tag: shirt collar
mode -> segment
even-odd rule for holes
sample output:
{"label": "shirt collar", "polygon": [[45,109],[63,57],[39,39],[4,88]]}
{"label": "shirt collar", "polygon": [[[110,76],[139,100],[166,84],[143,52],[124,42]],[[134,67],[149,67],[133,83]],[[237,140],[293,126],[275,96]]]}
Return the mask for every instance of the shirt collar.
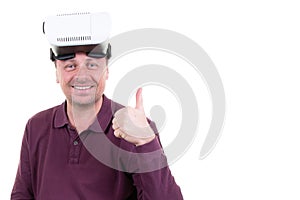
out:
{"label": "shirt collar", "polygon": [[114,113],[112,109],[113,109],[113,102],[104,95],[103,96],[103,100],[102,105],[98,114],[97,115],[97,119],[99,119],[94,121],[94,122],[88,129],[94,132],[105,132],[112,120],[113,114]]}
{"label": "shirt collar", "polygon": [[69,123],[68,120],[66,113],[66,100],[65,102],[58,106],[58,107],[55,113],[54,120],[54,128],[59,128],[64,126],[65,125]]}
{"label": "shirt collar", "polygon": [[[94,132],[105,132],[111,122],[113,115],[113,113],[117,110],[122,106],[116,103],[115,103],[109,99],[104,95],[103,96],[103,100],[101,108],[98,114],[97,115],[97,119],[88,129]],[[66,108],[66,101],[60,105],[57,110],[55,114],[54,125],[55,128],[60,128],[70,123],[67,117]]]}

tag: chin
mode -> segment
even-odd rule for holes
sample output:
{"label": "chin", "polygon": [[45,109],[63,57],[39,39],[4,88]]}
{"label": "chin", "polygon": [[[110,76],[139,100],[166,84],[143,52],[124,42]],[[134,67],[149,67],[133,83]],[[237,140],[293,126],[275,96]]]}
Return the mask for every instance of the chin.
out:
{"label": "chin", "polygon": [[72,105],[80,106],[84,107],[88,106],[92,106],[96,104],[100,99],[101,98],[93,98],[95,97],[91,98],[92,97],[85,98],[87,97],[81,98],[81,97],[79,98],[72,98],[70,102],[72,103]]}

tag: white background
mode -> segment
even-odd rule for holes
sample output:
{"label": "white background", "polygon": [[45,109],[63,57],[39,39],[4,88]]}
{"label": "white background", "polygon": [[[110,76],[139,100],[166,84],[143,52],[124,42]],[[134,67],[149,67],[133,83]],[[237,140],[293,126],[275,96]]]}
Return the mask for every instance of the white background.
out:
{"label": "white background", "polygon": [[[114,0],[100,1],[85,0],[59,1],[16,0],[6,2],[0,7],[1,23],[0,51],[1,58],[0,69],[1,101],[1,135],[0,156],[1,160],[0,181],[0,199],[9,199],[17,168],[21,141],[26,121],[37,112],[61,103],[64,99],[59,87],[55,82],[55,70],[49,59],[49,47],[42,33],[43,16],[51,14],[79,11],[106,11],[111,14],[113,22],[112,36],[131,30],[141,28],[163,28],[181,33],[195,41],[206,51],[217,67],[225,88],[226,98],[226,118],[221,138],[212,153],[202,161],[198,159],[201,145],[207,131],[211,114],[208,93],[203,92],[203,99],[199,106],[201,117],[198,134],[193,144],[183,157],[173,164],[171,168],[177,182],[181,187],[184,196],[186,200],[201,199],[209,200],[230,199],[299,199],[300,171],[299,154],[300,150],[299,121],[300,117],[299,72],[300,35],[299,22],[300,17],[299,6],[296,0],[257,0],[247,1],[243,0],[177,1],[158,0],[146,1],[118,1]],[[151,87],[144,91],[146,107],[152,107],[151,102],[160,98],[152,95]],[[118,70],[111,69],[109,84],[117,80]],[[165,63],[165,58],[158,54],[154,63]],[[168,143],[168,136],[164,132],[163,143]],[[173,126],[167,121],[165,125],[166,129]],[[165,94],[167,98],[173,99],[170,95]],[[108,93],[114,89],[108,88]],[[201,91],[206,90],[201,85]],[[140,65],[141,59],[137,59]],[[188,80],[192,78],[184,76]]]}

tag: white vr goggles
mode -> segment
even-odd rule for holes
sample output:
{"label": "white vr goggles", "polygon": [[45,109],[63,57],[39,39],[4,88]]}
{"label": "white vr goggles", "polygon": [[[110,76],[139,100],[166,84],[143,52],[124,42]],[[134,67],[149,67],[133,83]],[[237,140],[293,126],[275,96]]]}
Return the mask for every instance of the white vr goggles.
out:
{"label": "white vr goggles", "polygon": [[65,14],[53,16],[48,16],[43,24],[43,31],[47,38],[51,46],[50,51],[50,59],[53,61],[57,59],[60,60],[65,60],[70,59],[75,57],[75,53],[80,52],[84,52],[90,57],[101,58],[106,57],[109,59],[111,55],[111,49],[110,45],[108,41],[111,27],[111,19],[107,13],[75,13],[71,14]]}

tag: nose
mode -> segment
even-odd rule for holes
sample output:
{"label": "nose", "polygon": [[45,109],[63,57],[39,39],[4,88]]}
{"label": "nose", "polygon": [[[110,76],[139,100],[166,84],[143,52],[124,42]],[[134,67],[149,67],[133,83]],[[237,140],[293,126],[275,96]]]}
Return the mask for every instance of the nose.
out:
{"label": "nose", "polygon": [[74,78],[75,78],[76,82],[81,83],[87,82],[88,81],[90,76],[89,71],[86,66],[82,63],[79,65],[78,66],[78,70]]}
{"label": "nose", "polygon": [[86,65],[85,64],[85,59],[86,55],[82,52],[78,52],[77,54],[76,52],[75,59],[76,59],[77,71],[75,77],[76,80],[79,81],[87,79],[88,74],[88,70]]}
{"label": "nose", "polygon": [[[75,76],[75,80],[79,83],[91,81],[97,81],[101,78],[104,73],[104,71],[101,66],[102,63],[97,61],[91,61],[91,58],[87,58],[89,57],[84,53],[76,53],[75,57],[76,61],[76,68],[77,68]],[[91,67],[92,62],[94,65],[95,63],[93,62],[97,62],[97,67]]]}

